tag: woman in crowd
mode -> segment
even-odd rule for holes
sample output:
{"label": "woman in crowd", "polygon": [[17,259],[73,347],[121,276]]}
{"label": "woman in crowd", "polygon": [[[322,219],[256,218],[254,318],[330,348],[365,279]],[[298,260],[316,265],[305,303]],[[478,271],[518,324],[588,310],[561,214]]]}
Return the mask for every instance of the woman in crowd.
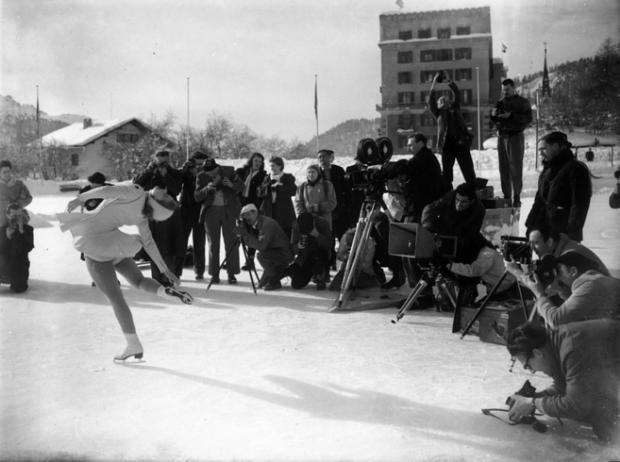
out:
{"label": "woman in crowd", "polygon": [[272,218],[280,225],[290,241],[292,227],[295,220],[295,212],[292,201],[292,197],[295,196],[296,190],[295,177],[291,174],[283,172],[284,166],[284,162],[282,158],[273,156],[270,160],[270,164],[271,174],[266,177],[263,185],[265,192],[264,198],[260,209],[263,214]]}
{"label": "woman in crowd", "polygon": [[[190,303],[194,300],[191,295],[173,287],[165,287],[153,279],[144,277],[132,257],[143,247],[159,269],[176,286],[180,281],[166,265],[153,239],[148,224],[149,220],[162,221],[169,218],[177,206],[176,201],[161,188],[157,187],[148,192],[134,184],[119,185],[98,187],[80,194],[68,203],[67,209],[68,213],[58,214],[62,232],[69,230],[74,237],[73,242],[75,249],[84,253],[87,268],[93,280],[110,302],[127,342],[124,352],[114,357],[115,360],[125,360],[132,357],[139,359],[143,357],[143,348],[137,335],[131,311],[124,297],[116,277],[116,271],[124,276],[132,286],[162,296],[168,295],[178,297],[185,303]],[[69,213],[75,209],[84,207],[90,200],[102,200],[94,209],[80,213]],[[137,226],[139,235],[130,235],[119,230],[120,226]]]}
{"label": "woman in crowd", "polygon": [[12,165],[9,160],[2,160],[0,163],[0,226],[7,226],[7,219],[5,212],[10,204],[16,204],[20,207],[24,222],[29,222],[29,217],[25,209],[32,201],[32,197],[28,189],[25,184],[14,176]]}
{"label": "woman in crowd", "polygon": [[330,230],[332,225],[331,213],[335,208],[337,203],[334,189],[332,183],[323,179],[318,165],[310,165],[307,169],[306,173],[307,177],[306,181],[301,184],[297,190],[295,201],[295,210],[298,216],[304,212],[308,212],[316,216],[326,219],[330,225]]}
{"label": "woman in crowd", "polygon": [[[255,205],[258,211],[261,205],[265,193],[263,183],[267,175],[264,166],[264,156],[258,152],[253,152],[244,166],[236,170],[237,175],[243,183],[243,188],[240,195],[242,206],[250,203]],[[253,258],[255,254],[255,249],[248,249],[248,260],[242,268],[244,270],[252,269],[253,264]]]}

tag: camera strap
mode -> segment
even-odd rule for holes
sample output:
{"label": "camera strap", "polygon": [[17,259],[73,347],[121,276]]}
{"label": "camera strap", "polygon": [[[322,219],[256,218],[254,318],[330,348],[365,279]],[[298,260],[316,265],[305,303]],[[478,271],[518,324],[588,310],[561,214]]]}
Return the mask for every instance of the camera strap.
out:
{"label": "camera strap", "polygon": [[[493,408],[483,408],[481,410],[483,414],[497,419],[504,423],[508,425],[513,426],[521,424],[530,424],[537,432],[542,433],[546,432],[547,428],[547,425],[537,420],[535,416],[541,416],[544,414],[535,412],[530,415],[534,422],[514,422],[503,418],[495,414],[494,412],[504,412],[508,413],[509,409]],[[558,421],[562,424],[561,420],[558,417]]]}

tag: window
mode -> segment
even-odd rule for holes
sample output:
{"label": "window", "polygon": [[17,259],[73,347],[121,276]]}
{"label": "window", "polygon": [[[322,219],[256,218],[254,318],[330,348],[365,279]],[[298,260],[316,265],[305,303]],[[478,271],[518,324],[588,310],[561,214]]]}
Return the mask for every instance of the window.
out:
{"label": "window", "polygon": [[437,31],[437,38],[442,39],[449,39],[451,35],[451,29],[449,28],[438,28]]}
{"label": "window", "polygon": [[425,113],[421,115],[420,120],[420,126],[426,127],[427,126],[433,126],[435,125],[435,121],[434,116],[430,113]]}
{"label": "window", "polygon": [[139,135],[135,134],[121,133],[117,133],[117,142],[122,143],[134,143],[138,142],[139,138]]}
{"label": "window", "polygon": [[434,50],[421,50],[420,53],[420,61],[423,62],[430,62],[434,60]]}
{"label": "window", "polygon": [[406,30],[408,31],[399,31],[399,39],[402,40],[409,40],[413,38],[413,35],[411,30]]}
{"label": "window", "polygon": [[406,114],[400,114],[398,117],[398,128],[405,129],[409,129],[414,127],[414,115],[405,113]]}
{"label": "window", "polygon": [[470,60],[471,58],[471,48],[456,48],[455,51],[455,58],[456,60],[465,59]]}
{"label": "window", "polygon": [[429,71],[421,71],[420,74],[420,83],[428,83],[432,82],[433,78],[437,71],[431,70]]}
{"label": "window", "polygon": [[418,38],[431,38],[431,29],[429,28],[425,29],[422,29],[418,30]]}
{"label": "window", "polygon": [[401,84],[405,84],[412,83],[412,73],[410,72],[399,72],[398,75],[398,83]]}
{"label": "window", "polygon": [[467,80],[471,80],[472,78],[472,71],[469,67],[465,69],[456,69],[455,72],[455,80],[458,81]]}
{"label": "window", "polygon": [[459,90],[461,99],[461,104],[464,105],[468,105],[472,104],[473,99],[472,98],[472,90],[470,89],[466,89],[464,90]]}
{"label": "window", "polygon": [[451,61],[453,56],[452,49],[441,49],[435,51],[435,60],[438,61]]}
{"label": "window", "polygon": [[420,94],[420,101],[424,103],[426,103],[426,100],[428,96],[429,92],[427,91],[421,91]]}
{"label": "window", "polygon": [[401,105],[408,105],[413,104],[414,100],[414,92],[398,92],[398,104]]}
{"label": "window", "polygon": [[71,156],[71,165],[74,166],[78,166],[79,164],[79,154],[77,153],[72,153]]}
{"label": "window", "polygon": [[413,52],[411,51],[406,51],[404,52],[398,52],[397,57],[398,64],[399,63],[409,63],[413,62]]}
{"label": "window", "polygon": [[470,26],[458,26],[456,29],[456,35],[470,35],[471,31],[471,30]]}

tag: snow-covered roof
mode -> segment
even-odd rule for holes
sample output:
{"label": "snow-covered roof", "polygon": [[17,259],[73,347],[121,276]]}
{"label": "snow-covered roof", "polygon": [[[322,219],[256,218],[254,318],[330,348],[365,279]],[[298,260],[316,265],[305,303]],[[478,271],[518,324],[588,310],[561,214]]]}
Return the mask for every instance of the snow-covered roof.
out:
{"label": "snow-covered roof", "polygon": [[92,142],[118,128],[129,123],[135,123],[144,129],[148,129],[148,126],[136,118],[128,118],[130,119],[103,121],[93,121],[92,125],[85,128],[83,122],[74,123],[58,130],[52,132],[42,137],[42,145],[48,145],[79,146],[84,146]]}

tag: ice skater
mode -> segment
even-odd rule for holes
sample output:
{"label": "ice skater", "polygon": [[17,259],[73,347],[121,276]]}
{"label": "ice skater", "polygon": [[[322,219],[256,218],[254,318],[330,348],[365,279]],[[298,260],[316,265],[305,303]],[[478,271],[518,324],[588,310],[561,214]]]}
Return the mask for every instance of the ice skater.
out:
{"label": "ice skater", "polygon": [[[67,208],[68,213],[58,214],[61,231],[69,230],[73,236],[73,244],[76,250],[84,253],[87,268],[92,279],[110,302],[127,342],[124,352],[114,357],[114,361],[123,361],[132,357],[140,360],[143,356],[143,348],[137,335],[131,311],[123,295],[116,276],[117,271],[134,287],[162,296],[174,296],[189,304],[194,300],[189,293],[176,289],[180,281],[166,265],[154,241],[148,225],[149,220],[162,221],[168,219],[178,205],[162,188],[157,187],[148,192],[134,184],[122,184],[113,186],[105,186],[82,193],[68,203]],[[171,285],[166,287],[153,279],[144,277],[132,258],[143,247],[165,277],[170,281]],[[85,210],[81,213],[69,213],[94,198],[103,200],[91,211]],[[139,234],[128,234],[119,230],[121,226],[137,226]]]}

